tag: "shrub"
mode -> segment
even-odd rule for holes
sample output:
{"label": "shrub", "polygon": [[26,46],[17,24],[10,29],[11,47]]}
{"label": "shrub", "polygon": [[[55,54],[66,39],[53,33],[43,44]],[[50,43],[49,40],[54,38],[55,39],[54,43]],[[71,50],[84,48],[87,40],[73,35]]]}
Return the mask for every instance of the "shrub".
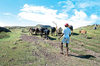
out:
{"label": "shrub", "polygon": [[5,32],[1,32],[0,35],[0,39],[11,37]]}

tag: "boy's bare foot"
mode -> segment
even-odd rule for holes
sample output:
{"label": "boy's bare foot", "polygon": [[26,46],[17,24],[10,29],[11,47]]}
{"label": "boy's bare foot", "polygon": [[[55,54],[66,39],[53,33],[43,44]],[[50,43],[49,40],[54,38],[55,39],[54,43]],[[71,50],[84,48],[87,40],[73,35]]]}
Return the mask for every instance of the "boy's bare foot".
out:
{"label": "boy's bare foot", "polygon": [[68,57],[70,55],[66,54],[64,55]]}

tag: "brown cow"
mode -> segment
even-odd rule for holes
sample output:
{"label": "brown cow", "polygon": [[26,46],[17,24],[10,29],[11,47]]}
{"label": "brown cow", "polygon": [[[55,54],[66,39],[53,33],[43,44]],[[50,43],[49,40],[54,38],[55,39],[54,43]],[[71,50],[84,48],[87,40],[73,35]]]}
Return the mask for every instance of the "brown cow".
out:
{"label": "brown cow", "polygon": [[79,33],[84,34],[88,33],[87,32],[86,30],[80,30]]}
{"label": "brown cow", "polygon": [[57,34],[57,35],[61,35],[63,30],[61,27],[60,28],[56,30]]}

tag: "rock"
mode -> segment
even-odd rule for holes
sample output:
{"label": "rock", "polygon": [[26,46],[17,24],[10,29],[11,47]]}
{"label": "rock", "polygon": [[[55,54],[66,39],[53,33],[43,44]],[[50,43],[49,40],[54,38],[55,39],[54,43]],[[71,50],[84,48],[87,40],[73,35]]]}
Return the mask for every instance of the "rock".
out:
{"label": "rock", "polygon": [[17,47],[13,47],[12,49],[17,49]]}
{"label": "rock", "polygon": [[12,59],[9,60],[9,62],[14,61],[13,57]]}

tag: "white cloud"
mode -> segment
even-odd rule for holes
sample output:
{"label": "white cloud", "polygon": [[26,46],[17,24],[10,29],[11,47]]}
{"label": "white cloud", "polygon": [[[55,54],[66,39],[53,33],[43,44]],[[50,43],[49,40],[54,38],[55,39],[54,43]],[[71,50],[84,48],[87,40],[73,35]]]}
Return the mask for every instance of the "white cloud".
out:
{"label": "white cloud", "polygon": [[59,13],[56,17],[60,19],[67,19],[68,17],[69,16],[65,13]]}
{"label": "white cloud", "polygon": [[8,26],[8,24],[3,23],[5,22],[0,21],[0,25],[1,27]]}
{"label": "white cloud", "polygon": [[78,20],[82,19],[83,20],[87,18],[86,12],[85,14],[83,11],[79,11],[75,10],[75,15],[71,17],[71,19]]}
{"label": "white cloud", "polygon": [[56,21],[57,22],[59,20],[65,19],[69,16],[67,14],[61,13],[57,14],[57,10],[49,9],[43,6],[31,6],[27,4],[25,4],[23,8],[22,10],[21,8],[21,12],[17,15],[23,19],[30,20],[34,22],[36,22],[40,24],[48,24],[53,25],[52,21]]}
{"label": "white cloud", "polygon": [[55,13],[58,11],[56,10],[46,8],[43,6],[31,6],[27,4],[25,4],[23,9],[20,10],[23,11],[33,13],[48,14],[55,15]]}
{"label": "white cloud", "polygon": [[97,20],[98,18],[98,16],[96,15],[91,15],[90,18],[94,20]]}
{"label": "white cloud", "polygon": [[97,18],[95,17],[92,15],[91,14],[92,18],[89,18],[86,14],[85,12],[81,11],[79,11],[75,10],[75,15],[73,16],[68,20],[70,24],[71,24],[76,28],[84,26],[90,25],[96,22],[96,20],[92,20],[93,18]]}
{"label": "white cloud", "polygon": [[[74,26],[74,28],[77,28],[83,26],[89,25],[95,23],[98,17],[95,15],[91,15],[91,17],[88,17],[86,13],[83,11],[74,10],[75,14],[74,12],[74,16],[73,14],[72,17],[68,18],[68,14],[64,13],[66,12],[59,13],[57,14],[58,11],[56,10],[50,9],[43,6],[31,6],[27,4],[25,4],[23,8],[22,8],[20,13],[17,15],[22,18],[21,19],[29,20],[35,22],[37,22],[37,24],[45,24],[53,26],[55,25],[51,22],[55,21],[59,27],[63,27],[64,29],[64,25],[65,23],[69,23],[69,24]],[[96,20],[93,20],[94,19]]]}
{"label": "white cloud", "polygon": [[[64,28],[64,24],[66,23],[70,23],[68,24],[73,25],[74,28],[76,28],[80,27],[94,24],[98,19],[99,21],[99,17],[95,15],[91,15],[91,17],[88,17],[86,13],[83,11],[79,11],[75,10],[74,12],[76,12],[74,14],[76,15],[74,15],[68,19],[67,20],[63,20],[59,21],[58,25],[59,23],[59,27],[60,26]],[[61,25],[61,22],[63,22],[63,25]]]}

